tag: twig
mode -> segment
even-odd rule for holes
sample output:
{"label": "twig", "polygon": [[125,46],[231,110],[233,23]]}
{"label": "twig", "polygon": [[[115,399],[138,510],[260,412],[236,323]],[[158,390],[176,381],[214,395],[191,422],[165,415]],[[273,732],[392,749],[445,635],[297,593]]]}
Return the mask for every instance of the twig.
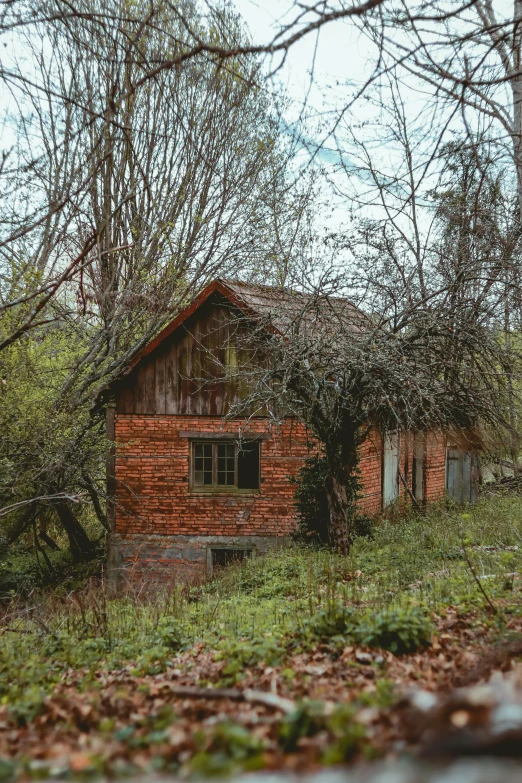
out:
{"label": "twig", "polygon": [[0,509],[0,516],[4,516],[16,509],[35,502],[40,501],[56,500],[58,499],[69,500],[72,502],[80,502],[84,499],[80,495],[67,493],[58,493],[53,495],[44,495],[15,503]]}
{"label": "twig", "polygon": [[461,546],[464,553],[465,559],[476,584],[483,595],[488,605],[495,614],[499,614],[498,608],[494,605],[492,601],[486,592],[475,571],[472,564],[463,540],[461,537]]}
{"label": "twig", "polygon": [[226,699],[238,702],[245,702],[253,704],[259,704],[289,714],[295,711],[296,705],[294,701],[277,695],[273,693],[248,689],[243,690],[235,689],[219,689],[188,686],[171,686],[171,691],[174,695],[185,698],[220,699]]}
{"label": "twig", "polygon": [[403,484],[415,507],[419,510],[422,508],[418,500],[414,495],[400,469],[399,468],[398,473],[399,477]]}

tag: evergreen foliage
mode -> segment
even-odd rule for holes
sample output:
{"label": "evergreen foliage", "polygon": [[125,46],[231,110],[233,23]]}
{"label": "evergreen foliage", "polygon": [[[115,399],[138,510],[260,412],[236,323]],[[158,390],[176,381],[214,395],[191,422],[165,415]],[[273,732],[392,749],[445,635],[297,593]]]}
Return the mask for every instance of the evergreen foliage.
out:
{"label": "evergreen foliage", "polygon": [[[296,478],[290,479],[295,485],[294,501],[299,521],[295,537],[297,541],[318,546],[332,545],[332,541],[329,508],[325,482],[327,471],[326,456],[318,454],[307,458],[299,470]],[[354,529],[357,536],[371,536],[372,522],[368,517],[360,514],[357,505],[357,500],[360,496],[360,488],[359,471],[356,469],[347,482],[346,489],[349,503],[348,526]]]}

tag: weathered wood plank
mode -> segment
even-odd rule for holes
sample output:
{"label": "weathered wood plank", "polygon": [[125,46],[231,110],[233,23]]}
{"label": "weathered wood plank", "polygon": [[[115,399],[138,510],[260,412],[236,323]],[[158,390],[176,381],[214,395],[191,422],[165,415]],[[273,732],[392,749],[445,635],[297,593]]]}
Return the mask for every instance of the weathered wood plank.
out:
{"label": "weathered wood plank", "polygon": [[462,456],[462,491],[461,495],[462,499],[461,502],[471,502],[471,455],[465,451]]}
{"label": "weathered wood plank", "polygon": [[178,369],[178,353],[179,345],[177,341],[172,341],[169,345],[165,357],[165,371],[166,379],[165,402],[165,413],[169,415],[174,415],[179,412],[178,399],[179,396],[178,383],[179,374]]}
{"label": "weathered wood plank", "polygon": [[148,356],[145,366],[145,409],[143,412],[147,414],[155,414],[156,410],[155,406],[156,402],[155,384],[156,362],[157,357],[153,355],[149,358]]}
{"label": "weathered wood plank", "polygon": [[177,403],[178,413],[186,415],[190,413],[190,382],[188,377],[192,369],[191,353],[192,341],[186,334],[178,346],[178,398]]}
{"label": "weathered wood plank", "polygon": [[136,375],[135,398],[135,414],[143,414],[147,413],[146,408],[146,372],[147,364],[142,364],[138,366]]}
{"label": "weathered wood plank", "polygon": [[384,440],[383,457],[383,505],[386,506],[394,502],[398,496],[399,492],[399,436],[397,432],[393,432],[387,434]]}
{"label": "weathered wood plank", "polygon": [[134,391],[134,387],[135,385],[133,379],[126,378],[123,385],[119,390],[116,396],[116,412],[122,414],[131,414],[135,412]]}
{"label": "weathered wood plank", "polygon": [[165,414],[166,410],[166,357],[165,352],[163,349],[157,356],[155,360],[155,413],[161,415]]}
{"label": "weathered wood plank", "polygon": [[238,365],[240,350],[236,348],[238,326],[230,324],[234,317],[229,307],[219,302],[208,302],[156,351],[147,356],[127,379],[118,393],[117,404],[118,412],[145,414],[174,415],[226,415],[231,405],[236,403],[240,394],[246,392],[238,380],[224,380],[224,367]]}

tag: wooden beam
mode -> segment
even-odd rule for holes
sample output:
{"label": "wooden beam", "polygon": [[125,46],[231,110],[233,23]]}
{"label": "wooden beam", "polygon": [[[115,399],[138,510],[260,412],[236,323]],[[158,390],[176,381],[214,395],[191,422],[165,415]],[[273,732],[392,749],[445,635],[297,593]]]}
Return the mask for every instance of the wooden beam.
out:
{"label": "wooden beam", "polygon": [[179,438],[214,440],[268,440],[272,438],[271,434],[266,432],[262,433],[247,431],[236,431],[234,432],[190,430],[188,431],[178,431]]}

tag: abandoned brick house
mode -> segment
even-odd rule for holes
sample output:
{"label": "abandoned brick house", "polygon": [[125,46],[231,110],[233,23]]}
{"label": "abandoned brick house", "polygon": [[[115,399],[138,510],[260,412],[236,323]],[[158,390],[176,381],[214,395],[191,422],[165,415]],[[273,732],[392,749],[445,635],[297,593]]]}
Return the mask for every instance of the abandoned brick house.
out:
{"label": "abandoned brick house", "polygon": [[[111,387],[112,400],[107,409],[107,433],[114,446],[108,462],[109,507],[113,530],[110,543],[109,568],[113,578],[136,569],[154,578],[169,573],[177,576],[227,563],[228,558],[248,552],[264,552],[287,541],[296,524],[290,475],[294,475],[310,450],[306,429],[290,417],[275,428],[266,418],[224,419],[238,393],[238,385],[220,378],[208,385],[200,384],[201,366],[209,352],[216,351],[224,363],[232,341],[231,310],[253,314],[271,306],[284,307],[280,291],[263,286],[217,280],[212,283],[137,356],[127,373]],[[472,456],[458,448],[449,448],[443,434],[382,436],[377,431],[362,445],[360,465],[362,489],[361,510],[372,516],[401,497],[425,502],[439,498],[447,491],[459,501],[472,500],[476,490]]]}

